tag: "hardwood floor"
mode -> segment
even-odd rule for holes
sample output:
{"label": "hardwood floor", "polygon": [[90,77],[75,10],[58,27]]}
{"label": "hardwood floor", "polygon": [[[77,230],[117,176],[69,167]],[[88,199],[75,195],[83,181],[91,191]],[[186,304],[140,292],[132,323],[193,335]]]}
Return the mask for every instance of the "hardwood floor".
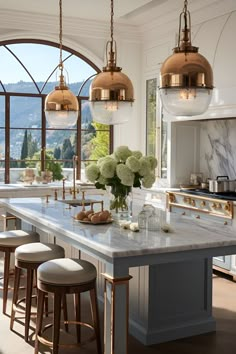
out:
{"label": "hardwood floor", "polygon": [[[213,304],[214,308],[213,312],[217,322],[217,332],[206,334],[162,344],[146,347],[139,343],[137,340],[130,336],[128,344],[128,353],[131,354],[210,354],[236,354],[236,283],[227,277],[218,273],[213,275]],[[0,316],[0,354],[33,354],[34,350],[33,331],[35,319],[31,322],[31,339],[30,343],[25,343],[23,336],[23,327],[24,319],[19,319],[19,322],[14,325],[14,332],[10,331],[9,326],[9,316],[4,316],[1,311]],[[80,354],[96,354],[96,349],[95,342],[86,345],[79,349],[60,349],[60,354]],[[84,298],[83,314],[84,318],[88,318],[90,312],[87,299]],[[45,354],[50,353],[49,349],[42,346],[40,353]],[[10,312],[10,305],[11,301],[9,301],[8,308],[8,315]],[[0,307],[2,302],[1,291],[0,293]],[[68,336],[62,339],[68,341]],[[72,334],[69,339],[74,339]],[[73,334],[73,327],[70,332]],[[101,315],[101,323],[102,321],[102,313]]]}

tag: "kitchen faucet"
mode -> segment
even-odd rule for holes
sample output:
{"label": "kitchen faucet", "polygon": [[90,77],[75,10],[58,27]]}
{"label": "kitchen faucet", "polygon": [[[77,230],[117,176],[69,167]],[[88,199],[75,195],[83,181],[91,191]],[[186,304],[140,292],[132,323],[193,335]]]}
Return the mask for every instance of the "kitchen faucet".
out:
{"label": "kitchen faucet", "polygon": [[77,155],[73,155],[73,184],[72,195],[73,199],[76,199],[76,195],[78,191],[76,188],[76,184],[77,166],[78,157]]}

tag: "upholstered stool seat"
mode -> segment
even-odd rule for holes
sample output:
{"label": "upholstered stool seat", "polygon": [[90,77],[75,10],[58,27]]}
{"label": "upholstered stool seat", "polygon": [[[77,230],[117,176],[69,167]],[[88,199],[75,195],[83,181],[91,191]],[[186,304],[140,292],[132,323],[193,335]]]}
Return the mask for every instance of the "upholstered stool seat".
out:
{"label": "upholstered stool seat", "polygon": [[38,233],[34,232],[29,232],[21,230],[13,230],[9,231],[0,232],[0,251],[4,253],[4,264],[3,287],[3,311],[4,315],[6,312],[8,293],[10,271],[10,260],[11,254],[13,254],[18,246],[29,243],[38,242],[40,237]]}
{"label": "upholstered stool seat", "polygon": [[[69,347],[85,344],[80,341],[80,326],[83,325],[93,330],[94,334],[88,341],[96,339],[97,345],[97,352],[101,354],[101,347],[97,300],[96,293],[96,282],[97,272],[95,266],[88,261],[66,258],[62,259],[55,259],[44,263],[38,267],[37,274],[38,298],[36,333],[35,350],[35,354],[38,354],[39,348],[39,342],[52,348],[52,353],[57,354],[60,346]],[[66,294],[74,294],[75,310],[75,317],[76,321],[67,321],[76,324],[77,338],[77,343],[73,344],[59,344],[60,328],[60,307],[58,306],[61,302],[62,297]],[[93,325],[81,322],[80,315],[80,293],[90,291],[90,298],[92,313]],[[43,312],[45,297],[47,293],[53,294],[54,300],[54,310],[53,324],[48,325],[42,329],[43,316]],[[52,341],[46,340],[42,335],[45,330],[50,327],[53,327]]]}
{"label": "upholstered stool seat", "polygon": [[[31,313],[32,294],[33,288],[34,272],[36,278],[36,274],[37,268],[44,262],[56,258],[62,258],[65,254],[64,249],[60,246],[55,244],[45,243],[36,242],[23,245],[16,248],[15,253],[15,273],[14,290],[12,304],[11,320],[10,325],[11,331],[13,328],[15,317],[15,312],[25,313],[25,341],[28,341],[30,319]],[[25,269],[27,273],[26,290],[25,298],[18,300],[19,287],[20,283],[20,273],[21,269]],[[19,308],[19,304],[25,299],[25,309],[23,310]]]}

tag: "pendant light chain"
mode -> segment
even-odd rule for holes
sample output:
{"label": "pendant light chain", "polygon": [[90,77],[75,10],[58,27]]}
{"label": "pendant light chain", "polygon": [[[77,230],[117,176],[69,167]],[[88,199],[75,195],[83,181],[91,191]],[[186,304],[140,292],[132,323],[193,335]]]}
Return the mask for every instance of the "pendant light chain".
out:
{"label": "pendant light chain", "polygon": [[60,51],[59,68],[61,70],[63,69],[62,52],[62,0],[59,0],[59,7],[60,11],[59,18],[59,39]]}
{"label": "pendant light chain", "polygon": [[188,1],[186,0],[184,1],[184,5],[183,12],[187,13],[187,11]]}
{"label": "pendant light chain", "polygon": [[[182,41],[182,44],[184,44],[188,46],[191,46],[191,19],[190,14],[187,7],[188,5],[188,1],[186,0],[184,2],[184,6],[182,12],[180,13],[179,20],[179,26],[178,45],[179,49]],[[182,17],[184,22],[183,29],[184,34],[183,35],[181,39],[182,23]]]}
{"label": "pendant light chain", "polygon": [[113,43],[113,30],[114,24],[113,26],[114,21],[113,19],[114,15],[114,11],[113,0],[111,0],[111,23],[110,27],[111,31],[111,39]]}

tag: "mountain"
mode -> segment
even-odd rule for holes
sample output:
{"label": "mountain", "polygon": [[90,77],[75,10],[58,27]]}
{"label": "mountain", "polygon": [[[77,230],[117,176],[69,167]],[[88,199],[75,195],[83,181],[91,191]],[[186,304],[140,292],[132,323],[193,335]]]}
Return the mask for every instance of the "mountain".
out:
{"label": "mountain", "polygon": [[[14,128],[10,133],[10,141],[11,157],[15,158],[19,158],[23,140],[24,130],[27,129],[31,133],[33,138],[40,142],[41,140],[41,132],[33,129],[41,127],[41,97],[32,97],[12,96],[10,100],[10,127]],[[17,83],[11,83],[4,85],[6,92],[15,93],[37,94],[38,92],[33,82],[25,82],[21,81]],[[5,139],[5,111],[4,96],[0,96],[0,153],[4,153]],[[53,148],[66,137],[70,136],[70,132],[54,131],[49,131],[46,137],[47,143],[47,147],[52,147]],[[88,101],[82,101],[82,128],[84,129],[88,128],[92,120]],[[40,91],[46,94],[53,90],[58,83],[56,82],[50,82],[43,88],[44,82],[38,82],[37,85]],[[76,83],[70,84],[70,90],[77,96],[83,82],[78,82]],[[79,96],[88,97],[89,93],[90,80],[84,86]]]}

